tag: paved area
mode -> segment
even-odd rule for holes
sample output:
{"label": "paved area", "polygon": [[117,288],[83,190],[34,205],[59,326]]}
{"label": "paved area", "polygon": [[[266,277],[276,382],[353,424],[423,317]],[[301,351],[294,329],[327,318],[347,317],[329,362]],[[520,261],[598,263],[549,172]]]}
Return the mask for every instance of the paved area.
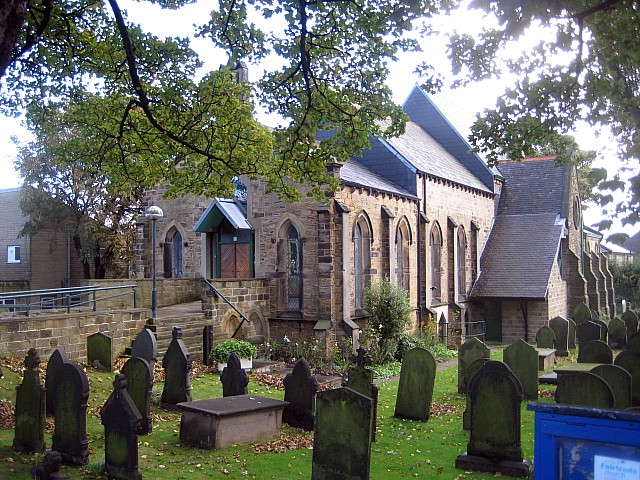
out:
{"label": "paved area", "polygon": [[193,314],[203,313],[202,306],[202,302],[198,300],[193,302],[183,303],[175,305],[162,307],[158,307],[158,313],[157,318],[169,318],[181,316],[185,316]]}

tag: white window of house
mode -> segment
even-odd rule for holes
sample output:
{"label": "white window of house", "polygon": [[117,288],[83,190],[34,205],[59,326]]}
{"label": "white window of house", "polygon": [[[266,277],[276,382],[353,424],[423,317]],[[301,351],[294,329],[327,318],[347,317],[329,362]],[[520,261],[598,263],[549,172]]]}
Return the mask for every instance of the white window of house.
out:
{"label": "white window of house", "polygon": [[14,263],[20,263],[21,261],[20,250],[20,246],[10,245],[7,248],[7,263],[11,264]]}
{"label": "white window of house", "polygon": [[[0,299],[0,312],[4,311],[9,312],[15,312],[15,308],[8,305],[14,305],[15,303],[15,299]],[[5,307],[5,306],[9,306],[10,307]]]}

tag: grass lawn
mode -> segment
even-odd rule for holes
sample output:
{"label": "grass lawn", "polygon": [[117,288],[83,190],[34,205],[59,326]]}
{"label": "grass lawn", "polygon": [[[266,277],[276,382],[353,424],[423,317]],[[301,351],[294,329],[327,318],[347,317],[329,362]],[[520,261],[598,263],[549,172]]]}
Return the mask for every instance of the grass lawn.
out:
{"label": "grass lawn", "polygon": [[[438,372],[436,376],[432,415],[428,422],[402,420],[393,417],[398,381],[393,379],[380,382],[377,428],[377,441],[372,445],[371,464],[371,479],[416,478],[450,480],[496,478],[492,475],[456,469],[454,463],[456,456],[465,452],[469,433],[463,430],[461,417],[465,401],[464,397],[457,394],[457,368],[453,367]],[[154,420],[153,431],[149,436],[139,436],[139,465],[143,478],[151,480],[206,479],[276,479],[311,478],[312,435],[284,426],[281,438],[252,445],[245,445],[217,450],[203,450],[181,445],[179,441],[180,415],[153,407]],[[104,462],[103,429],[99,417],[99,410],[112,390],[113,375],[88,369],[91,388],[87,422],[90,453],[89,464],[84,467],[63,466],[61,471],[72,479],[105,479],[100,473]],[[0,432],[0,477],[4,480],[23,480],[30,477],[28,473],[31,466],[42,459],[43,454],[30,455],[18,454],[11,449],[14,435],[14,430],[4,425]],[[192,380],[193,400],[223,396],[218,373],[201,373]],[[11,371],[6,358],[0,361],[6,377],[0,380],[0,399],[15,401],[15,388],[20,382],[20,372]],[[522,443],[525,459],[533,460],[533,413],[526,410],[524,401],[522,407]],[[249,388],[249,393],[283,399],[283,391],[259,385],[252,378]],[[552,387],[540,386],[544,397],[539,400],[551,402]],[[46,447],[51,447],[51,430],[45,435]],[[154,392],[160,393],[163,384],[155,383]],[[493,359],[501,359],[501,351],[492,354]]]}

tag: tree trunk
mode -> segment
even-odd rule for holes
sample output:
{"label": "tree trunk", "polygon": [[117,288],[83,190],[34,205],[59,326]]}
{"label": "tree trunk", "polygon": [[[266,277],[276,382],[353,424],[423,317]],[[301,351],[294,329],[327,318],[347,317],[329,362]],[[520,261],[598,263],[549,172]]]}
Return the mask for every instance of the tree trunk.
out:
{"label": "tree trunk", "polygon": [[82,264],[83,270],[83,278],[87,279],[91,279],[91,272],[89,263],[87,259],[82,254],[82,242],[79,235],[74,235],[73,240],[74,248]]}
{"label": "tree trunk", "polygon": [[7,68],[11,62],[13,57],[21,30],[25,23],[28,0],[2,0],[0,3],[0,78],[4,75]]}

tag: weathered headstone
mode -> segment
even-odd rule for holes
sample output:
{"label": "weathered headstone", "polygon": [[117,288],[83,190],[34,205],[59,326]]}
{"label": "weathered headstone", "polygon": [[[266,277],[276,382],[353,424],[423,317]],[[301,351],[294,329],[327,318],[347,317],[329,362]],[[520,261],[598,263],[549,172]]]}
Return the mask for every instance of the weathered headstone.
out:
{"label": "weathered headstone", "polygon": [[604,342],[600,340],[593,340],[591,341],[580,345],[577,361],[579,363],[596,363],[613,364],[613,353],[610,347]]}
{"label": "weathered headstone", "polygon": [[89,394],[89,385],[87,377],[83,369],[75,363],[65,363],[60,367],[56,376],[57,386],[55,390],[55,428],[52,440],[52,449],[61,453],[64,462],[74,464],[83,465],[88,462],[88,443],[86,425],[86,413]]}
{"label": "weathered headstone", "polygon": [[98,332],[87,337],[87,357],[88,363],[98,369],[109,372],[113,370],[113,341],[111,337],[101,332]]}
{"label": "weathered headstone", "polygon": [[36,350],[31,347],[24,362],[25,369],[22,383],[16,387],[15,422],[15,436],[13,442],[13,448],[17,451],[27,453],[41,452],[45,450],[44,434],[46,419],[46,398],[45,389],[41,384],[39,376],[39,369],[40,359]]}
{"label": "weathered headstone", "polygon": [[569,321],[561,316],[557,316],[549,320],[549,328],[553,329],[555,341],[556,356],[569,356]]}
{"label": "weathered headstone", "polygon": [[[469,384],[473,378],[483,365],[491,359],[488,358],[482,358],[476,360],[469,365],[467,369],[467,376]],[[470,430],[471,426],[471,403],[469,394],[468,393],[464,396],[466,397],[466,402],[465,409],[463,413],[463,429]],[[467,386],[467,393],[468,391],[468,384]]]}
{"label": "weathered headstone", "polygon": [[600,340],[604,342],[607,342],[608,336],[608,324],[597,317],[596,319],[592,320],[592,321],[600,326]]}
{"label": "weathered headstone", "polygon": [[615,408],[622,410],[629,408],[632,404],[632,379],[630,374],[624,369],[617,365],[612,365],[607,364],[594,367],[590,372],[597,375],[605,380],[611,389],[614,395],[615,404]]}
{"label": "weathered headstone", "polygon": [[471,381],[469,388],[471,404],[471,431],[466,453],[457,457],[455,463],[456,467],[461,469],[504,474],[517,477],[529,477],[531,469],[529,462],[524,461],[521,443],[521,403],[523,396],[520,382],[505,363],[494,361],[488,361],[478,371]]}
{"label": "weathered headstone", "polygon": [[640,406],[640,353],[632,350],[626,350],[619,353],[614,360],[614,364],[623,368],[632,376],[632,407],[636,407]]}
{"label": "weathered headstone", "polygon": [[590,321],[592,317],[592,313],[588,306],[584,303],[579,303],[575,308],[573,314],[573,319],[576,324],[576,326],[583,322]]}
{"label": "weathered headstone", "polygon": [[372,441],[371,437],[373,418],[373,403],[372,399],[346,387],[318,392],[316,403],[316,414],[312,466],[312,480],[332,480],[336,479],[353,480],[368,480],[370,473],[371,447]]}
{"label": "weathered headstone", "polygon": [[472,337],[460,346],[458,352],[458,393],[462,394],[466,393],[469,380],[467,377],[467,369],[472,362],[478,359],[490,357],[490,350],[485,343],[474,337]]}
{"label": "weathered headstone", "polygon": [[503,354],[503,360],[510,368],[520,382],[522,387],[524,398],[534,400],[538,398],[538,354],[537,350],[522,339],[519,339],[504,349]]}
{"label": "weathered headstone", "polygon": [[225,397],[248,394],[248,387],[249,379],[247,373],[241,366],[241,362],[239,357],[234,351],[228,356],[227,365],[223,370],[220,377],[223,388],[223,397]]}
{"label": "weathered headstone", "polygon": [[555,335],[554,331],[547,325],[540,327],[536,333],[536,346],[539,348],[551,349],[555,349]]}
{"label": "weathered headstone", "polygon": [[132,399],[142,417],[142,421],[137,434],[144,435],[151,433],[152,429],[151,403],[151,399],[153,384],[153,372],[150,365],[145,359],[137,357],[132,357],[123,365],[121,373],[125,376],[127,385],[127,391]]}
{"label": "weathered headstone", "polygon": [[127,391],[127,383],[123,374],[116,374],[113,391],[100,411],[101,422],[104,427],[105,449],[105,471],[110,479],[127,480],[141,480],[142,476],[138,468],[138,437],[137,433],[142,422],[142,417]]}
{"label": "weathered headstone", "polygon": [[373,400],[372,441],[376,442],[376,426],[377,408],[379,388],[373,384],[374,376],[373,371],[368,367],[372,364],[372,360],[363,347],[357,348],[357,355],[350,360],[356,364],[348,366],[347,379],[343,386],[351,389]]}
{"label": "weathered headstone", "polygon": [[613,408],[615,404],[615,400],[613,392],[607,383],[602,377],[590,372],[580,372],[569,375],[558,376],[557,388],[555,395],[555,399],[557,403],[562,404],[585,406],[597,408]]}
{"label": "weathered headstone", "polygon": [[597,323],[590,321],[586,321],[576,325],[576,335],[579,348],[583,345],[591,341],[596,340],[600,340],[601,336],[601,327]]}
{"label": "weathered headstone", "polygon": [[287,374],[284,379],[284,400],[290,404],[284,408],[282,415],[282,421],[292,426],[309,431],[314,429],[314,422],[315,396],[318,389],[318,384],[317,379],[313,376],[307,360],[302,357],[296,363],[291,373]]}
{"label": "weathered headstone", "polygon": [[569,350],[575,349],[577,345],[576,340],[576,324],[572,319],[568,319],[569,327],[568,342],[568,346]]}
{"label": "weathered headstone", "polygon": [[417,347],[408,351],[403,357],[394,414],[396,417],[426,421],[429,419],[436,371],[436,363],[432,354],[424,348]]}
{"label": "weathered headstone", "polygon": [[202,355],[203,363],[208,366],[214,363],[210,357],[210,353],[214,343],[214,332],[213,325],[207,325],[203,327],[203,340]]}
{"label": "weathered headstone", "polygon": [[192,401],[189,375],[192,365],[191,358],[182,339],[182,331],[180,327],[173,327],[172,334],[172,340],[162,360],[162,364],[165,371],[165,380],[161,398],[161,404],[163,408],[170,409],[177,409],[177,404],[181,402],[188,402]]}
{"label": "weathered headstone", "polygon": [[30,469],[31,478],[35,480],[68,480],[69,477],[59,472],[62,462],[62,457],[60,453],[56,451],[48,451],[44,457],[43,462],[38,463]]}
{"label": "weathered headstone", "polygon": [[46,395],[46,411],[48,415],[54,415],[55,411],[55,391],[57,387],[57,373],[62,365],[69,362],[68,354],[61,348],[57,348],[52,353],[49,358],[46,369],[45,383]]}
{"label": "weathered headstone", "polygon": [[132,343],[131,352],[131,356],[135,358],[143,358],[153,367],[154,363],[157,359],[158,352],[157,351],[157,342],[155,334],[149,328],[143,328]]}
{"label": "weathered headstone", "polygon": [[628,350],[635,351],[640,353],[640,332],[637,332],[633,334],[629,336],[628,336],[625,349]]}
{"label": "weathered headstone", "polygon": [[627,335],[630,336],[638,331],[638,326],[639,322],[638,319],[638,315],[634,312],[630,310],[626,310],[628,311],[623,312],[621,316],[621,320],[626,324],[627,328]]}
{"label": "weathered headstone", "polygon": [[627,340],[627,326],[620,318],[616,317],[610,321],[608,328],[608,343],[612,349],[621,349],[625,347]]}

